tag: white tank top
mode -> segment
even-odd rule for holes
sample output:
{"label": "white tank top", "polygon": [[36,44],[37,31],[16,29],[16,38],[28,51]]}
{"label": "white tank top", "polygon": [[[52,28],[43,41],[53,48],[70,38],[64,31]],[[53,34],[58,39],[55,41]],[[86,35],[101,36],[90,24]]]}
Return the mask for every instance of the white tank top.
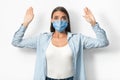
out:
{"label": "white tank top", "polygon": [[73,70],[72,59],[73,61],[72,56],[72,52],[68,44],[62,47],[57,47],[52,44],[52,43],[51,41],[46,51],[47,66],[47,76],[51,78],[59,79],[66,78],[73,76]]}

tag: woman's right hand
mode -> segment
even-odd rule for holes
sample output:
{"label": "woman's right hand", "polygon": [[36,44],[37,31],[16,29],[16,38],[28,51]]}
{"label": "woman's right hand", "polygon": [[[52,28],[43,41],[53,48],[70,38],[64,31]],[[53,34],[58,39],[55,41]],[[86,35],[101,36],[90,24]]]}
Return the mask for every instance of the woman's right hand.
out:
{"label": "woman's right hand", "polygon": [[28,26],[31,21],[32,21],[34,17],[33,8],[31,7],[30,6],[27,10],[25,15],[24,18],[23,26],[26,27]]}

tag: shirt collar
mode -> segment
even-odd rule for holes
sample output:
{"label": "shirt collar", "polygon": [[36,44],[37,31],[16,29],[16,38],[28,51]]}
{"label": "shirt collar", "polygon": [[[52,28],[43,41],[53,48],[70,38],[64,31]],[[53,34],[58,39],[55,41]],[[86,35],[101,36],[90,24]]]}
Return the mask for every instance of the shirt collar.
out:
{"label": "shirt collar", "polygon": [[[73,35],[73,33],[69,32],[67,32],[67,38],[68,42]],[[51,31],[50,36],[52,36],[54,32],[52,32]]]}
{"label": "shirt collar", "polygon": [[68,42],[73,35],[73,33],[69,32],[67,34],[67,38]]}

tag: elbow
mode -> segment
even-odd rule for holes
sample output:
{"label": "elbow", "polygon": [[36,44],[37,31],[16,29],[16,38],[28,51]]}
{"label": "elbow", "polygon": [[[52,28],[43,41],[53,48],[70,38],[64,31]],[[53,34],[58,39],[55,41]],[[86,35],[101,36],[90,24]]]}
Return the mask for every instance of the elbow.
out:
{"label": "elbow", "polygon": [[18,46],[17,43],[18,42],[12,41],[11,44],[16,47]]}
{"label": "elbow", "polygon": [[109,41],[107,41],[106,46],[110,45],[109,44]]}
{"label": "elbow", "polygon": [[107,40],[105,41],[103,41],[101,47],[107,47],[109,45],[109,41]]}
{"label": "elbow", "polygon": [[15,47],[17,47],[22,48],[22,47],[19,42],[15,41],[12,41],[11,44]]}

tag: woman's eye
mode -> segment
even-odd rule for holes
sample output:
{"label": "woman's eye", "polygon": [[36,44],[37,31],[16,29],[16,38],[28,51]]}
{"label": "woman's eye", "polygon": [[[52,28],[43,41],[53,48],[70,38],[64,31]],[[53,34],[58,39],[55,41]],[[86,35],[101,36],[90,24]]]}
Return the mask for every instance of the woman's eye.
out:
{"label": "woman's eye", "polygon": [[62,18],[63,20],[67,20],[67,19],[64,15]]}
{"label": "woman's eye", "polygon": [[58,16],[54,16],[53,19],[56,20],[67,20],[67,17],[66,16],[62,16],[61,18]]}
{"label": "woman's eye", "polygon": [[54,19],[57,20],[58,18],[58,16],[55,16]]}

